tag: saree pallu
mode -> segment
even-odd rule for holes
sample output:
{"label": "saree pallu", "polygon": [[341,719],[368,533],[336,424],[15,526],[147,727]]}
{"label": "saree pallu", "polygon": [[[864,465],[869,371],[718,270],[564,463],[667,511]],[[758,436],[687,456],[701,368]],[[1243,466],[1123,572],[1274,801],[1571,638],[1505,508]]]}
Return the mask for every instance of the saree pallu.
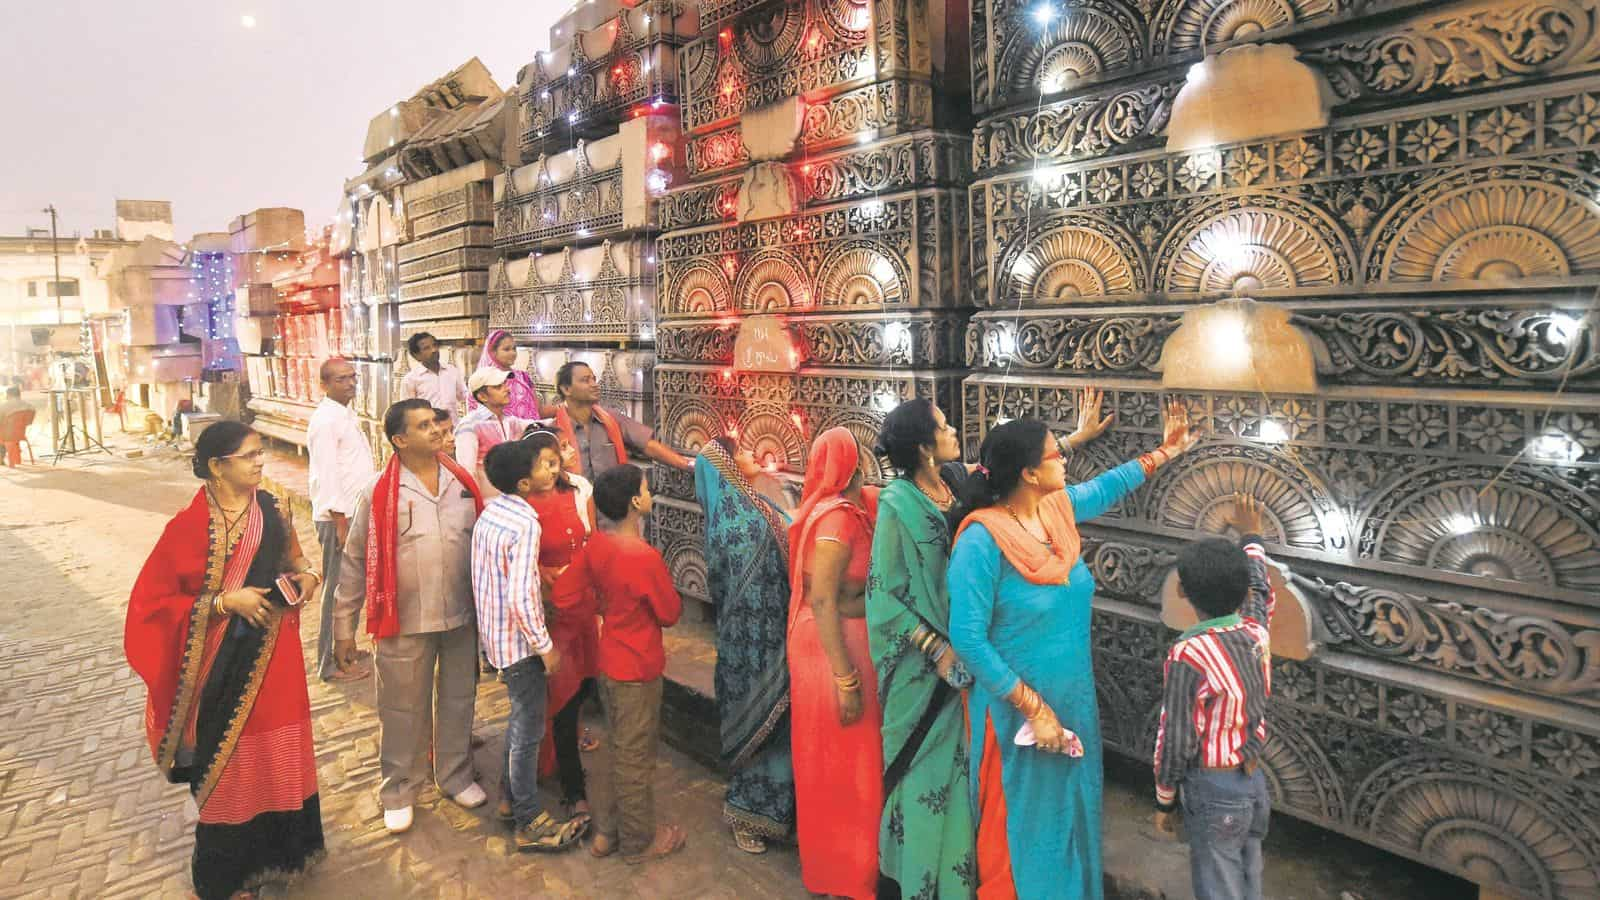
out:
{"label": "saree pallu", "polygon": [[949,900],[975,896],[978,881],[969,775],[967,729],[962,694],[939,677],[935,664],[912,643],[912,635],[920,626],[947,637],[950,601],[945,582],[951,542],[945,515],[912,482],[900,478],[882,490],[873,541],[871,571],[866,594],[866,614],[883,715],[884,805],[879,834],[879,897],[937,897]]}
{"label": "saree pallu", "polygon": [[169,522],[133,587],[125,629],[125,649],[130,665],[148,686],[145,727],[155,762],[170,782],[188,784],[199,810],[191,872],[196,894],[207,900],[300,874],[322,855],[323,845],[305,670],[301,652],[298,608],[277,607],[267,628],[257,628],[236,617],[213,614],[212,597],[243,586],[271,588],[283,569],[288,529],[271,495],[258,491],[242,531],[229,547],[220,514],[214,515],[203,487],[189,507]]}
{"label": "saree pallu", "polygon": [[709,442],[695,462],[695,491],[706,517],[705,552],[709,593],[717,609],[717,657],[714,680],[721,732],[721,761],[733,771],[725,797],[723,819],[740,830],[781,841],[792,837],[795,818],[794,776],[789,735],[789,678],[785,634],[790,592],[788,569],[787,516],[747,484],[720,446]]}

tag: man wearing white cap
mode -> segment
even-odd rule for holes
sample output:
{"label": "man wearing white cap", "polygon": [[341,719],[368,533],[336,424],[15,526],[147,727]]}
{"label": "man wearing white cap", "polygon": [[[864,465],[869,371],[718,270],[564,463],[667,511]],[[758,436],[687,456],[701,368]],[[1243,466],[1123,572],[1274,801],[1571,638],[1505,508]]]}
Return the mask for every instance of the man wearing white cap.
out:
{"label": "man wearing white cap", "polygon": [[462,467],[472,472],[486,500],[499,494],[484,474],[483,461],[490,449],[503,441],[519,439],[532,422],[503,412],[511,399],[508,383],[509,371],[494,367],[482,367],[475,370],[468,379],[467,390],[479,405],[459,421],[455,429],[456,459]]}

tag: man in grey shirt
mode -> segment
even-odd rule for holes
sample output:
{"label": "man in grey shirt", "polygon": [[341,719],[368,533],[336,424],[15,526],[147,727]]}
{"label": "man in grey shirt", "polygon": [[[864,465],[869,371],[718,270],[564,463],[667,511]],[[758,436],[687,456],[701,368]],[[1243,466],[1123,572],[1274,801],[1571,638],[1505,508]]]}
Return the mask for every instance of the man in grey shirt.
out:
{"label": "man in grey shirt", "polygon": [[576,450],[577,472],[592,481],[611,468],[627,462],[627,452],[631,450],[655,461],[686,470],[692,468],[692,462],[658,440],[651,429],[620,412],[599,407],[600,389],[593,370],[582,361],[568,361],[557,371],[556,386],[562,399],[555,416],[558,432]]}
{"label": "man in grey shirt", "polygon": [[[469,752],[478,671],[475,611],[471,577],[471,539],[477,513],[475,493],[440,455],[442,439],[429,401],[409,398],[388,408],[383,428],[396,453],[388,468],[359,495],[344,547],[335,602],[335,657],[341,670],[354,665],[356,625],[368,597],[368,536],[375,528],[379,553],[393,546],[393,560],[377,560],[378,566],[393,565],[394,634],[376,639],[376,684],[380,730],[381,800],[386,828],[393,834],[408,830],[412,823],[412,807],[426,779],[426,752],[431,740],[434,775],[442,793],[467,809],[482,805],[488,797],[476,780]],[[389,485],[392,491],[374,516],[374,494]],[[384,628],[376,616],[369,615],[369,629]]]}

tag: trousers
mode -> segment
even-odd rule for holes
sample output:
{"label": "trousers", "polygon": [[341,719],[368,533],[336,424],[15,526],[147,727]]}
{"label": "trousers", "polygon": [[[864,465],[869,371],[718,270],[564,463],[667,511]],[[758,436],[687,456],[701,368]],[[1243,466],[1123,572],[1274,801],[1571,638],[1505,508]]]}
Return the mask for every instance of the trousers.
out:
{"label": "trousers", "polygon": [[1248,774],[1238,770],[1224,772],[1192,770],[1184,775],[1180,793],[1190,852],[1192,885],[1196,900],[1259,900],[1263,897],[1262,876],[1263,869],[1262,842],[1269,830],[1270,802],[1264,773],[1258,769]]}
{"label": "trousers", "polygon": [[412,806],[425,782],[430,721],[433,753],[433,775],[441,791],[450,796],[464,791],[476,781],[469,751],[478,673],[476,626],[471,624],[446,631],[394,636],[376,641],[375,663],[380,734],[380,801],[386,811]]}
{"label": "trousers", "polygon": [[654,839],[656,828],[653,788],[654,772],[659,741],[663,682],[661,677],[643,682],[617,681],[602,675],[600,681],[603,702],[610,730],[611,747],[612,787],[610,802],[594,813],[597,831],[618,837],[621,851],[629,855],[641,853]]}

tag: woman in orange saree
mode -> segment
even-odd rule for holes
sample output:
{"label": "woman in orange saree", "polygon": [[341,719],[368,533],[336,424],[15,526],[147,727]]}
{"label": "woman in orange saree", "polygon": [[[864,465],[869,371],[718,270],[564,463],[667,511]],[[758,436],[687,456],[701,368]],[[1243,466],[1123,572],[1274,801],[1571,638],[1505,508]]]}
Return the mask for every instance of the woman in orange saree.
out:
{"label": "woman in orange saree", "polygon": [[313,598],[320,579],[309,567],[286,515],[268,492],[258,490],[262,467],[261,440],[247,425],[219,421],[197,440],[193,470],[206,482],[187,507],[169,522],[133,586],[125,628],[125,652],[131,666],[148,687],[145,728],[155,762],[169,781],[188,785],[199,810],[191,868],[194,890],[203,899],[252,896],[254,887],[303,873],[324,851],[306,679],[299,632],[299,610],[277,585],[285,574],[299,597]]}
{"label": "woman in orange saree", "polygon": [[838,426],[820,434],[811,448],[801,503],[789,531],[791,590],[787,645],[790,680],[793,767],[796,796],[796,828],[804,886],[813,893],[858,898],[873,898],[878,876],[877,854],[879,821],[883,800],[881,712],[869,644],[864,598],[877,506],[877,488],[863,488],[857,443],[850,431]]}

